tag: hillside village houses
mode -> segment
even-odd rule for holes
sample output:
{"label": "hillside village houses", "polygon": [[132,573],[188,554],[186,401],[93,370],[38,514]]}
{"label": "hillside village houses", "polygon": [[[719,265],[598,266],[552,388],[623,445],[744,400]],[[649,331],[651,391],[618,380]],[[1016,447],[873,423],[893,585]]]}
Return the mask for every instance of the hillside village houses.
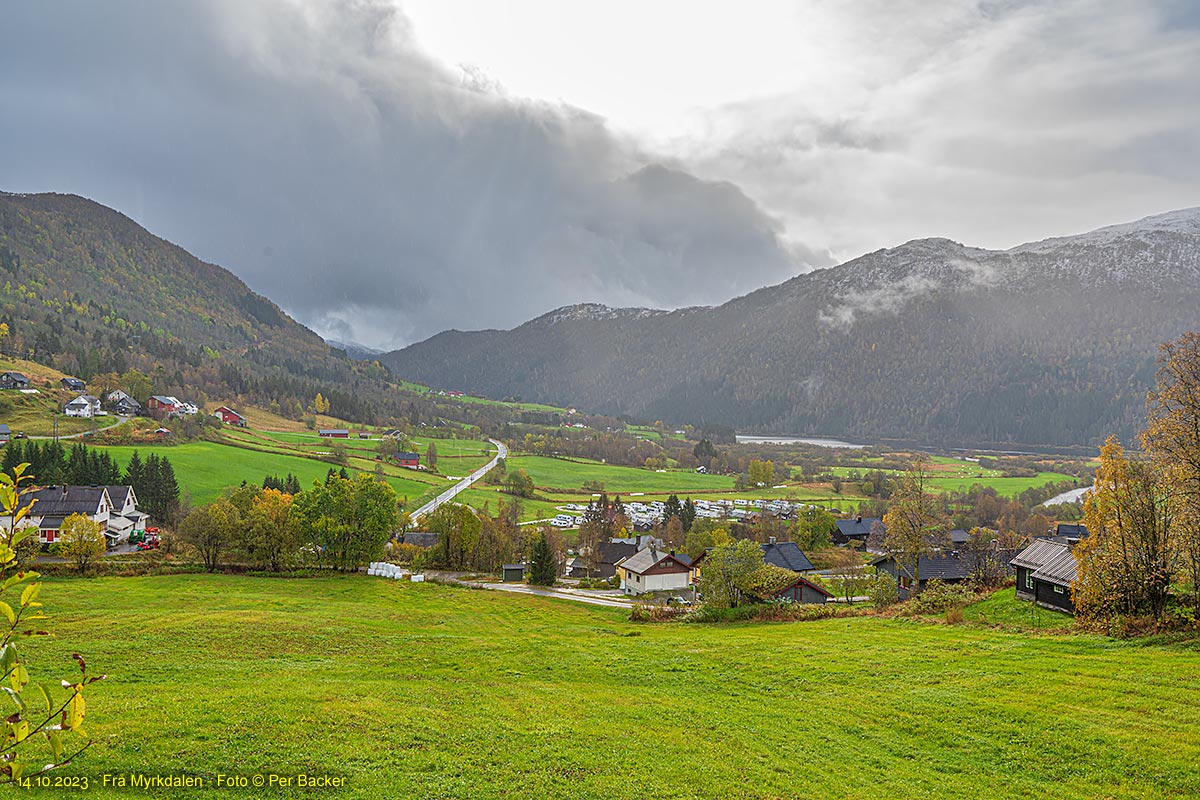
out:
{"label": "hillside village houses", "polygon": [[64,407],[65,416],[72,417],[91,418],[106,414],[101,409],[101,404],[99,399],[91,395],[83,394],[68,402]]}
{"label": "hillside village houses", "polygon": [[239,427],[246,427],[247,421],[245,417],[236,411],[226,406],[222,406],[212,411],[212,416],[218,418],[222,423],[232,425]]}
{"label": "hillside village houses", "polygon": [[29,378],[20,372],[10,371],[0,373],[0,389],[25,389],[29,388]]}

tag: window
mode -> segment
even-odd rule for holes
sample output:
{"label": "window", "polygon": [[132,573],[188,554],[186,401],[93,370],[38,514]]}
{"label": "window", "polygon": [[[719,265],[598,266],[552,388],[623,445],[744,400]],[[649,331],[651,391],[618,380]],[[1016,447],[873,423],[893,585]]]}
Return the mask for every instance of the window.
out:
{"label": "window", "polygon": [[1064,594],[1065,592],[1064,588],[1060,586],[1056,585],[1052,588],[1054,588],[1054,592],[1058,594]]}
{"label": "window", "polygon": [[1032,590],[1034,587],[1034,583],[1032,571],[1026,571],[1026,578],[1025,582],[1026,588]]}

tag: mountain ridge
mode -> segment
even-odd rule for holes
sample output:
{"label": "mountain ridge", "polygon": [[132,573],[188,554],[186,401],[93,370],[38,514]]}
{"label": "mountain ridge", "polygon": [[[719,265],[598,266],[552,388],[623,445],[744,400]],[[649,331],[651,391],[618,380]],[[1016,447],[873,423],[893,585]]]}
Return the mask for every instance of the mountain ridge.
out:
{"label": "mountain ridge", "polygon": [[[380,357],[382,362],[409,378],[490,396],[518,395],[547,402],[572,402],[605,412],[691,423],[716,422],[776,433],[822,433],[993,444],[1092,445],[1110,431],[1132,436],[1152,378],[1156,345],[1200,323],[1200,208],[1182,209],[1088,232],[990,251],[935,236],[871,252],[838,266],[801,274],[715,306],[676,310],[620,310],[587,303],[587,314],[551,312],[507,331],[446,333]],[[553,328],[533,323],[555,317]]]}

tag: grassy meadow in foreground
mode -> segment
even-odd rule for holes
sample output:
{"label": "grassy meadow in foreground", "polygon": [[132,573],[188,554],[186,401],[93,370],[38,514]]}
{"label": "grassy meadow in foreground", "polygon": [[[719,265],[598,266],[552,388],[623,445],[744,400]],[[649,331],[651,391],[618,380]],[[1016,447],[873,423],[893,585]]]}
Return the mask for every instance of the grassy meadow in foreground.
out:
{"label": "grassy meadow in foreground", "polygon": [[[1196,797],[1200,791],[1200,652],[1188,646],[1007,633],[980,627],[855,618],[791,624],[655,625],[629,623],[623,611],[549,599],[352,576],[292,579],[191,575],[47,581],[43,593],[55,638],[26,644],[37,680],[69,674],[68,654],[77,649],[109,677],[90,692],[88,726],[97,745],[66,771],[93,776],[89,796],[120,796],[95,786],[99,772],[334,772],[348,778],[348,789],[320,794],[360,797],[802,797],[1007,798]],[[205,789],[203,797],[272,796],[265,791]]]}

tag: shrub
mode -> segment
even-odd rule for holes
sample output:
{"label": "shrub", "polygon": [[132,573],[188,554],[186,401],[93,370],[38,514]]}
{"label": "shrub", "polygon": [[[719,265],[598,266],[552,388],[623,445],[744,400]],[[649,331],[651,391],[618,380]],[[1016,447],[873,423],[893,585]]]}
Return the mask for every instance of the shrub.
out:
{"label": "shrub", "polygon": [[954,608],[960,608],[976,600],[976,592],[974,586],[969,583],[948,584],[936,579],[927,582],[925,589],[910,600],[907,610],[915,614],[932,614],[944,612]]}
{"label": "shrub", "polygon": [[892,576],[884,572],[878,572],[869,590],[870,601],[875,608],[882,609],[893,605],[899,601],[898,585]]}

